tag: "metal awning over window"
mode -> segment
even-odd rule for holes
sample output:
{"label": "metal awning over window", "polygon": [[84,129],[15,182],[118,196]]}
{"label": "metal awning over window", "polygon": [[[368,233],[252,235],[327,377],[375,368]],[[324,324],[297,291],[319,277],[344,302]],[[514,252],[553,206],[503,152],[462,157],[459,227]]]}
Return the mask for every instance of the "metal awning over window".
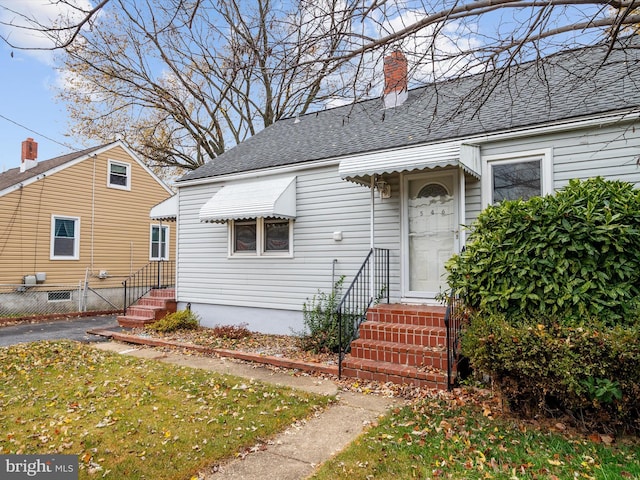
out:
{"label": "metal awning over window", "polygon": [[151,208],[150,213],[150,218],[153,220],[165,221],[168,220],[176,220],[177,216],[178,204],[178,195],[174,195]]}
{"label": "metal awning over window", "polygon": [[370,185],[371,176],[431,169],[438,167],[457,166],[476,178],[480,178],[480,156],[479,147],[471,145],[465,145],[458,142],[444,143],[377,152],[348,157],[341,160],[339,167],[340,178],[365,185]]}
{"label": "metal awning over window", "polygon": [[290,219],[296,217],[296,176],[230,184],[223,186],[200,210],[199,217],[202,222],[223,222],[227,220],[234,220],[252,218],[283,218]]}

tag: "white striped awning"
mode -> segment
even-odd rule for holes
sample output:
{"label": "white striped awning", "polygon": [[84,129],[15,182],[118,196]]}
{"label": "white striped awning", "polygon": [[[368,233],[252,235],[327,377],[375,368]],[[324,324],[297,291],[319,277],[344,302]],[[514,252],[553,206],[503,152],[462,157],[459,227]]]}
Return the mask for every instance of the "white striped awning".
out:
{"label": "white striped awning", "polygon": [[376,152],[347,157],[340,161],[339,170],[340,178],[369,186],[371,176],[396,173],[426,170],[438,167],[457,166],[476,178],[480,178],[481,168],[479,146],[467,145],[456,142],[443,143]]}
{"label": "white striped awning", "polygon": [[224,186],[209,199],[200,210],[199,219],[203,222],[223,222],[229,220],[233,220],[253,218],[296,218],[296,176],[237,183],[231,183]]}

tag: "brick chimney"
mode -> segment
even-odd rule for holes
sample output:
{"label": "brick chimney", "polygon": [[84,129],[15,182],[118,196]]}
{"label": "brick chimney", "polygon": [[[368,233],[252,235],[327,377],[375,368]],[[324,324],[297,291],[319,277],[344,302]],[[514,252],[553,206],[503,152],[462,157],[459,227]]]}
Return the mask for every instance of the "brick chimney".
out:
{"label": "brick chimney", "polygon": [[407,78],[407,59],[401,51],[397,50],[384,58],[384,64],[383,68],[385,81],[384,96],[384,102],[385,108],[392,108],[401,105],[406,100],[408,95]]}
{"label": "brick chimney", "polygon": [[33,138],[28,138],[22,142],[22,150],[20,171],[24,172],[37,165],[37,149],[38,145]]}

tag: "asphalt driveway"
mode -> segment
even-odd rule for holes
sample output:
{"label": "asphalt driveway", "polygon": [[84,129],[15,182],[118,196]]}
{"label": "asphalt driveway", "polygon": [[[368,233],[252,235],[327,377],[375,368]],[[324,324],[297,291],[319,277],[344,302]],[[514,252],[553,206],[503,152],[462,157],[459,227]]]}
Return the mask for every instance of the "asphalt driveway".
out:
{"label": "asphalt driveway", "polygon": [[90,342],[99,342],[108,341],[109,338],[101,336],[86,334],[87,331],[94,328],[123,330],[117,323],[115,315],[104,315],[105,316],[71,318],[67,319],[53,320],[41,323],[26,323],[0,327],[0,347],[41,340],[57,340],[66,339],[89,343]]}

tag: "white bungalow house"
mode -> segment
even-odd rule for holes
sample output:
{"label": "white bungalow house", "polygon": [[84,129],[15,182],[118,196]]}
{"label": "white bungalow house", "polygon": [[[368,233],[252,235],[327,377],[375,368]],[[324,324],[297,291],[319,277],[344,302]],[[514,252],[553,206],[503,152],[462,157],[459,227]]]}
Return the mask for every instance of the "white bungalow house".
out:
{"label": "white bungalow house", "polygon": [[[243,324],[256,331],[287,334],[303,327],[302,305],[320,290],[329,292],[337,277],[345,275],[345,288],[354,279],[372,246],[388,252],[389,283],[382,292],[392,306],[379,308],[379,316],[369,316],[369,321],[395,320],[402,310],[434,313],[438,294],[446,288],[445,262],[465,244],[465,229],[486,205],[505,199],[549,194],[574,178],[602,177],[640,183],[640,78],[638,41],[628,39],[617,42],[609,53],[607,45],[556,54],[541,61],[523,64],[490,76],[468,76],[407,91],[405,59],[398,53],[384,61],[387,80],[385,97],[279,121],[178,181],[177,300],[180,309],[187,305],[201,316],[204,325]],[[361,345],[351,353],[370,363],[381,364],[395,358],[401,365],[419,368],[425,363],[413,349],[405,356],[387,344],[376,354],[373,345]],[[391,341],[392,334],[363,334],[358,342]],[[392,379],[392,368],[364,374],[362,378]],[[423,347],[441,332],[432,332],[416,343]]]}

